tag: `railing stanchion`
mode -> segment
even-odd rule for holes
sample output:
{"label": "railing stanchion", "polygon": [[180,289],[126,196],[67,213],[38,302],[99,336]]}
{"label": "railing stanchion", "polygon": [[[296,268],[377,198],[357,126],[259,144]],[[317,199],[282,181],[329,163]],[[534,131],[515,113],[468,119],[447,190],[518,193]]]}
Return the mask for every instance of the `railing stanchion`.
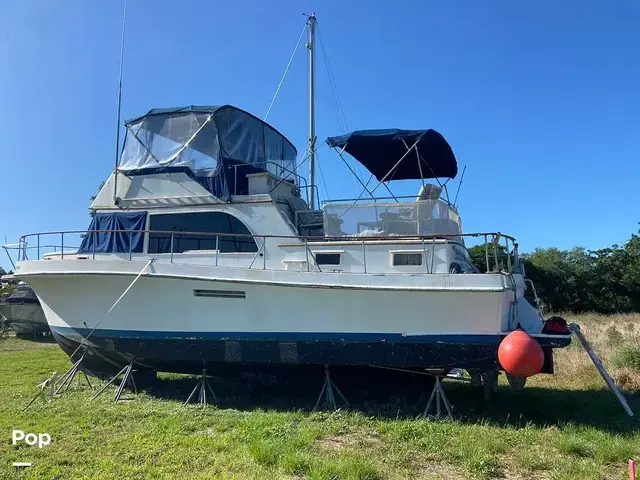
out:
{"label": "railing stanchion", "polygon": [[486,264],[486,271],[487,273],[491,271],[489,257],[488,243],[488,239],[486,234],[484,234],[484,245]]}
{"label": "railing stanchion", "polygon": [[219,256],[219,235],[216,235],[216,252],[215,265],[218,266]]}
{"label": "railing stanchion", "polygon": [[263,249],[263,270],[266,270],[266,236],[263,236],[263,245],[262,243]]}
{"label": "railing stanchion", "polygon": [[436,244],[435,242],[436,238],[432,235],[431,250],[431,256],[430,269],[430,273],[434,274],[434,270],[435,254]]}
{"label": "railing stanchion", "polygon": [[38,234],[37,237],[37,258],[39,261],[40,257],[40,234]]}
{"label": "railing stanchion", "polygon": [[496,272],[499,272],[500,270],[498,262],[497,243],[500,240],[496,237],[495,233],[492,240],[493,246],[494,256],[495,268]]}
{"label": "railing stanchion", "polygon": [[170,240],[170,263],[173,263],[174,245],[174,235],[175,234],[171,233]]}
{"label": "railing stanchion", "polygon": [[129,239],[129,261],[133,260],[132,259],[132,233],[130,230],[128,235]]}
{"label": "railing stanchion", "polygon": [[306,259],[307,271],[310,271],[309,258],[309,252],[307,243],[307,239],[305,237],[304,241],[304,245],[305,249]]}
{"label": "railing stanchion", "polygon": [[61,259],[64,259],[64,232],[61,232]]}
{"label": "railing stanchion", "polygon": [[[92,259],[95,260],[95,246],[97,238],[94,238],[90,237],[90,238],[92,245]],[[88,234],[91,235],[93,235],[93,232],[92,232]]]}
{"label": "railing stanchion", "polygon": [[234,195],[237,195],[237,165],[234,165]]}
{"label": "railing stanchion", "polygon": [[363,237],[362,241],[363,259],[363,263],[364,273],[367,273],[366,253],[366,249],[365,240]]}
{"label": "railing stanchion", "polygon": [[432,273],[428,270],[430,270],[428,263],[427,257],[427,253],[425,244],[424,237],[420,239],[421,240],[423,252],[424,261],[425,265],[425,269],[427,273]]}

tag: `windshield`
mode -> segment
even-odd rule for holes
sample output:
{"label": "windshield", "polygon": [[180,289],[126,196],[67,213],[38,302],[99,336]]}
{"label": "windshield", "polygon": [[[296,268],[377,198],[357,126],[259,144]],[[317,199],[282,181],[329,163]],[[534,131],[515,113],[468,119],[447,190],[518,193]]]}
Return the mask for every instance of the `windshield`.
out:
{"label": "windshield", "polygon": [[323,212],[325,235],[330,236],[396,236],[429,235],[439,234],[444,235],[457,235],[461,233],[461,223],[457,212],[444,201],[437,199],[410,202],[345,204],[329,203],[324,205]]}

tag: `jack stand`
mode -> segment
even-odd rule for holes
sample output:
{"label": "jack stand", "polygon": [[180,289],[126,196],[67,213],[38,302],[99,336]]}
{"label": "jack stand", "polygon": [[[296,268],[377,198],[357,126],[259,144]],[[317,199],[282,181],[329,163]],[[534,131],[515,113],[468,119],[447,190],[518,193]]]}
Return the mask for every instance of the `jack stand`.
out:
{"label": "jack stand", "polygon": [[203,369],[202,374],[197,384],[191,393],[183,406],[187,406],[198,391],[198,397],[197,404],[205,407],[208,405],[207,396],[207,391],[208,391],[216,404],[219,402],[207,379],[207,371],[205,366]]}
{"label": "jack stand", "polygon": [[337,410],[338,409],[334,393],[334,389],[340,396],[348,408],[350,405],[348,401],[337,386],[331,379],[328,365],[325,365],[325,380],[317,401],[312,411],[316,411],[321,404],[326,405],[333,410]]}
{"label": "jack stand", "polygon": [[428,417],[435,396],[436,404],[436,413],[435,417],[438,418],[442,416],[441,407],[441,400],[444,404],[447,412],[446,418],[451,418],[453,417],[451,405],[447,398],[443,388],[441,384],[441,376],[435,376],[435,383],[431,394],[426,407],[423,414],[424,419]]}
{"label": "jack stand", "polygon": [[114,398],[114,402],[118,402],[124,388],[129,381],[135,393],[137,393],[137,389],[134,378],[132,374],[133,368],[133,359],[132,361],[121,370],[105,385],[96,393],[92,399],[93,400],[96,398],[123,373],[125,373]]}
{"label": "jack stand", "polygon": [[66,392],[72,384],[79,370],[83,374],[90,389],[93,389],[88,377],[84,371],[79,369],[84,357],[84,353],[64,375],[60,378],[56,384],[57,386],[54,391],[54,395]]}
{"label": "jack stand", "polygon": [[608,387],[615,396],[629,417],[634,417],[634,413],[629,406],[625,398],[622,394],[598,357],[593,350],[590,344],[582,332],[579,325],[573,323],[568,326],[570,330],[579,340]]}
{"label": "jack stand", "polygon": [[[40,390],[23,410],[23,412],[25,411],[39,398],[46,402],[47,401],[46,396],[50,397],[48,401],[52,401],[54,396],[54,387],[56,379],[57,373],[53,372],[52,376],[37,386]],[[47,390],[50,392],[47,395]]]}

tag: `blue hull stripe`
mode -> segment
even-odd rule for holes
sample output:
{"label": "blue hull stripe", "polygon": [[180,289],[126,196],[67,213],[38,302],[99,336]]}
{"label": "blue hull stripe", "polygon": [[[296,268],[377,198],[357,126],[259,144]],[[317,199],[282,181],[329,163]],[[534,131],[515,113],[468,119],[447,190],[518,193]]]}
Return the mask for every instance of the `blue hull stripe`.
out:
{"label": "blue hull stripe", "polygon": [[[92,333],[92,337],[130,338],[149,339],[176,339],[239,340],[267,340],[290,341],[336,341],[359,342],[425,343],[445,343],[496,344],[500,342],[501,336],[496,334],[453,334],[419,335],[404,336],[398,333],[369,333],[319,332],[190,332],[168,331],[125,330],[97,329]],[[56,327],[50,327],[54,332],[64,336],[77,335],[87,336],[93,329],[87,328]]]}

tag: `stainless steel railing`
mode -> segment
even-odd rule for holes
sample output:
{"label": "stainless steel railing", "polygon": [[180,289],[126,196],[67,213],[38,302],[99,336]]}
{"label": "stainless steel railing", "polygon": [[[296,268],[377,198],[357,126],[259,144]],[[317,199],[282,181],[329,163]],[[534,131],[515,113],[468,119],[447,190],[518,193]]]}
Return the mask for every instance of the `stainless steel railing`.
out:
{"label": "stainless steel railing", "polygon": [[[462,238],[483,238],[485,268],[487,272],[496,272],[505,271],[509,273],[519,271],[518,258],[518,245],[514,237],[497,232],[415,235],[395,236],[344,237],[277,235],[258,235],[221,232],[217,233],[207,232],[148,230],[119,230],[80,230],[41,232],[23,235],[17,245],[4,247],[17,250],[17,257],[19,261],[29,260],[28,252],[35,250],[37,259],[41,259],[43,250],[54,248],[52,253],[48,251],[45,255],[56,254],[62,259],[70,255],[85,255],[95,260],[96,254],[107,253],[128,253],[128,259],[132,261],[134,252],[148,255],[159,254],[169,254],[169,261],[173,263],[175,254],[182,253],[179,242],[189,240],[188,236],[198,236],[201,242],[203,237],[215,242],[215,266],[219,266],[219,256],[221,252],[221,242],[233,241],[235,246],[244,244],[251,239],[256,246],[256,251],[230,250],[221,253],[254,253],[248,268],[253,268],[258,258],[262,258],[262,269],[266,269],[267,257],[267,239],[279,239],[292,242],[287,246],[299,246],[305,249],[306,269],[310,271],[312,263],[318,270],[322,271],[316,260],[314,253],[310,250],[314,243],[339,241],[361,245],[363,273],[368,273],[367,260],[367,248],[385,242],[415,243],[421,245],[424,256],[424,263],[427,273],[433,273],[435,247],[437,240],[455,244],[468,250],[458,239]],[[99,233],[126,234],[128,242],[127,251],[103,252],[96,250],[96,241],[91,242],[91,251],[76,252],[80,247],[72,247],[64,241],[75,235],[79,237]],[[144,235],[149,237],[153,235],[167,235],[169,242],[167,251],[149,252],[148,243],[145,253],[144,238],[142,242],[143,248],[134,248],[134,236]],[[52,238],[59,235],[60,242],[42,242],[42,237]],[[499,245],[501,252],[504,245],[506,253],[502,259],[498,252]],[[427,258],[427,245],[431,247],[431,262]],[[474,259],[469,255],[472,265]]]}

